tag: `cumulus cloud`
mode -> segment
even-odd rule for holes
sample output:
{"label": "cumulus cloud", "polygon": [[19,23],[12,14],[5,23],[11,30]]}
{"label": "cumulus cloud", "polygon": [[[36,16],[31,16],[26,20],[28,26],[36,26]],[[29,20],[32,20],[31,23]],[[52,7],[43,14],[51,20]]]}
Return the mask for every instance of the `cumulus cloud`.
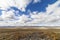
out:
{"label": "cumulus cloud", "polygon": [[33,4],[34,3],[41,2],[41,0],[34,0]]}
{"label": "cumulus cloud", "polygon": [[[34,24],[38,26],[59,26],[60,25],[59,21],[60,23],[60,7],[57,5],[60,5],[60,0],[58,0],[58,1],[51,5],[48,5],[47,9],[46,7],[46,12],[40,12],[37,14],[36,12],[32,12],[31,14],[31,18],[35,19],[30,22],[27,23],[30,25],[34,25]],[[35,14],[32,14],[33,13]]]}
{"label": "cumulus cloud", "polygon": [[58,0],[58,1],[51,5],[48,5],[47,9],[46,7],[46,12],[40,12],[37,14],[31,14],[31,16],[34,20],[28,23],[33,24],[35,23],[35,26],[37,24],[38,25],[39,24],[41,26],[59,26],[60,22],[59,24],[60,20],[60,7],[57,5],[60,5],[60,0]]}
{"label": "cumulus cloud", "polygon": [[[0,26],[3,26],[4,23],[4,26],[60,26],[60,9],[59,4],[60,6],[60,0],[59,0],[53,4],[47,6],[49,7],[46,7],[46,12],[35,12],[37,11],[31,12],[30,10],[30,15],[24,15],[24,14],[21,16],[17,16],[19,17],[15,16],[15,13],[14,12],[16,11],[12,10],[9,11],[2,11],[2,15],[0,17],[1,22],[0,20]],[[0,7],[4,10],[5,7],[5,9],[6,10],[6,8],[8,8],[10,6],[14,6],[18,8],[23,11],[25,11],[26,6],[32,1],[30,0],[25,1],[27,0],[15,0],[14,4],[13,1],[14,0],[12,0],[10,5],[9,2],[11,1],[7,2],[8,1],[4,2],[7,4],[4,4],[1,2],[5,0],[2,0],[2,1],[0,0],[1,3]],[[38,0],[34,0],[35,3],[39,1],[40,0],[36,1]],[[8,4],[9,4],[9,5],[8,6]],[[14,5],[11,5],[12,4]],[[12,20],[12,21],[11,22],[11,20]]]}
{"label": "cumulus cloud", "polygon": [[[10,7],[8,6],[15,6],[15,4],[13,2],[15,1],[11,0],[0,0],[0,7],[1,9],[5,9],[6,11],[6,8]],[[11,5],[11,4],[12,4],[13,5]]]}
{"label": "cumulus cloud", "polygon": [[0,7],[1,9],[5,9],[5,10],[10,7],[13,6],[17,7],[18,8],[22,11],[25,11],[26,6],[32,1],[30,0],[0,0]]}
{"label": "cumulus cloud", "polygon": [[6,12],[7,11],[2,11],[2,15],[0,16],[1,20],[5,20],[4,21],[16,19],[15,17],[16,17],[14,13],[13,14],[14,10],[13,10]]}
{"label": "cumulus cloud", "polygon": [[25,9],[27,6],[32,0],[14,0],[16,7],[18,7],[21,11],[25,11]]}

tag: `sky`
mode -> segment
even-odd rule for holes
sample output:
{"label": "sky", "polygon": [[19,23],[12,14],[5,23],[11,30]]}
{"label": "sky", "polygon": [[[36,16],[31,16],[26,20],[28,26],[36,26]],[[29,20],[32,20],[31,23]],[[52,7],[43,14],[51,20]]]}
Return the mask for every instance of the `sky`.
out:
{"label": "sky", "polygon": [[0,26],[60,26],[60,0],[0,0]]}

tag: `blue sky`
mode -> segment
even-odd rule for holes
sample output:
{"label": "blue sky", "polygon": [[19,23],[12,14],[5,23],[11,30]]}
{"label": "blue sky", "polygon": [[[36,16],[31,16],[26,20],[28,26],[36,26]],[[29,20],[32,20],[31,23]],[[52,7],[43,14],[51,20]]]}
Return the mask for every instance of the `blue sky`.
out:
{"label": "blue sky", "polygon": [[35,1],[33,0],[27,5],[26,10],[27,11],[23,12],[19,9],[16,7],[10,7],[10,9],[12,9],[16,11],[19,11],[19,15],[24,15],[22,14],[29,15],[28,10],[30,10],[32,12],[36,11],[41,12],[45,12],[46,10],[46,6],[47,8],[49,4],[52,4],[56,2],[58,0],[41,0],[41,2],[33,3]]}
{"label": "blue sky", "polygon": [[[58,0],[41,0],[41,2],[33,3],[35,1],[33,0],[27,5],[26,10],[27,11],[23,12],[19,9],[18,8],[13,6],[8,9],[7,11],[12,9],[16,11],[19,11],[19,13],[15,15],[21,15],[26,14],[24,15],[29,15],[28,10],[30,10],[32,12],[36,11],[41,12],[45,12],[46,10],[46,6],[47,8],[49,4],[52,4],[56,2]],[[0,13],[2,10],[1,8]],[[2,14],[1,12],[0,14]],[[15,13],[16,13],[16,12],[15,11]]]}
{"label": "blue sky", "polygon": [[[22,25],[27,26],[31,26],[34,25],[32,26],[38,25],[36,26],[41,26],[50,25],[48,26],[52,25],[55,25],[57,24],[55,23],[59,23],[56,25],[58,25],[60,25],[59,21],[60,23],[59,19],[60,21],[60,13],[59,15],[60,11],[59,12],[60,8],[60,7],[57,7],[60,5],[60,1],[58,0],[14,0],[16,1],[12,0],[0,0],[0,5],[1,3],[0,8],[0,25],[4,26],[3,25],[4,22],[4,25],[8,26],[12,26],[10,25],[17,26],[22,26]],[[2,20],[4,21],[1,21]],[[12,22],[12,23],[11,24],[11,22]],[[53,23],[54,24],[52,24],[52,23]],[[7,24],[8,24],[9,25],[7,25]],[[29,25],[27,25],[27,24],[28,24]]]}
{"label": "blue sky", "polygon": [[34,0],[32,0],[32,2],[28,5],[26,9],[29,10],[31,10],[33,13],[33,11],[44,12],[46,11],[46,7],[48,7],[48,4],[52,4],[56,2],[58,0],[41,0],[41,2],[33,3]]}

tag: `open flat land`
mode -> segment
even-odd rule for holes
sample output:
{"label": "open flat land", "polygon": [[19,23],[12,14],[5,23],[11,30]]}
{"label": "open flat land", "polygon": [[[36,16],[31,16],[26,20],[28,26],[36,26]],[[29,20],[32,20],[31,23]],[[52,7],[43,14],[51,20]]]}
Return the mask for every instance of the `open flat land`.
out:
{"label": "open flat land", "polygon": [[32,28],[28,29],[18,28],[14,28],[16,29],[10,28],[11,29],[7,28],[8,29],[4,28],[5,29],[0,28],[0,40],[60,40],[60,29],[34,29]]}

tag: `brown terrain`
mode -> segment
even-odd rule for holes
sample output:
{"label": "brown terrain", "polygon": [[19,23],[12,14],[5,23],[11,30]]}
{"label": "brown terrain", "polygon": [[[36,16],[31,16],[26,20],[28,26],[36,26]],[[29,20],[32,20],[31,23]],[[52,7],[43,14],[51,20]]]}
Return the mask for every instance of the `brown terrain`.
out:
{"label": "brown terrain", "polygon": [[60,29],[17,29],[19,28],[13,29],[14,28],[10,29],[0,29],[0,40],[60,40]]}

